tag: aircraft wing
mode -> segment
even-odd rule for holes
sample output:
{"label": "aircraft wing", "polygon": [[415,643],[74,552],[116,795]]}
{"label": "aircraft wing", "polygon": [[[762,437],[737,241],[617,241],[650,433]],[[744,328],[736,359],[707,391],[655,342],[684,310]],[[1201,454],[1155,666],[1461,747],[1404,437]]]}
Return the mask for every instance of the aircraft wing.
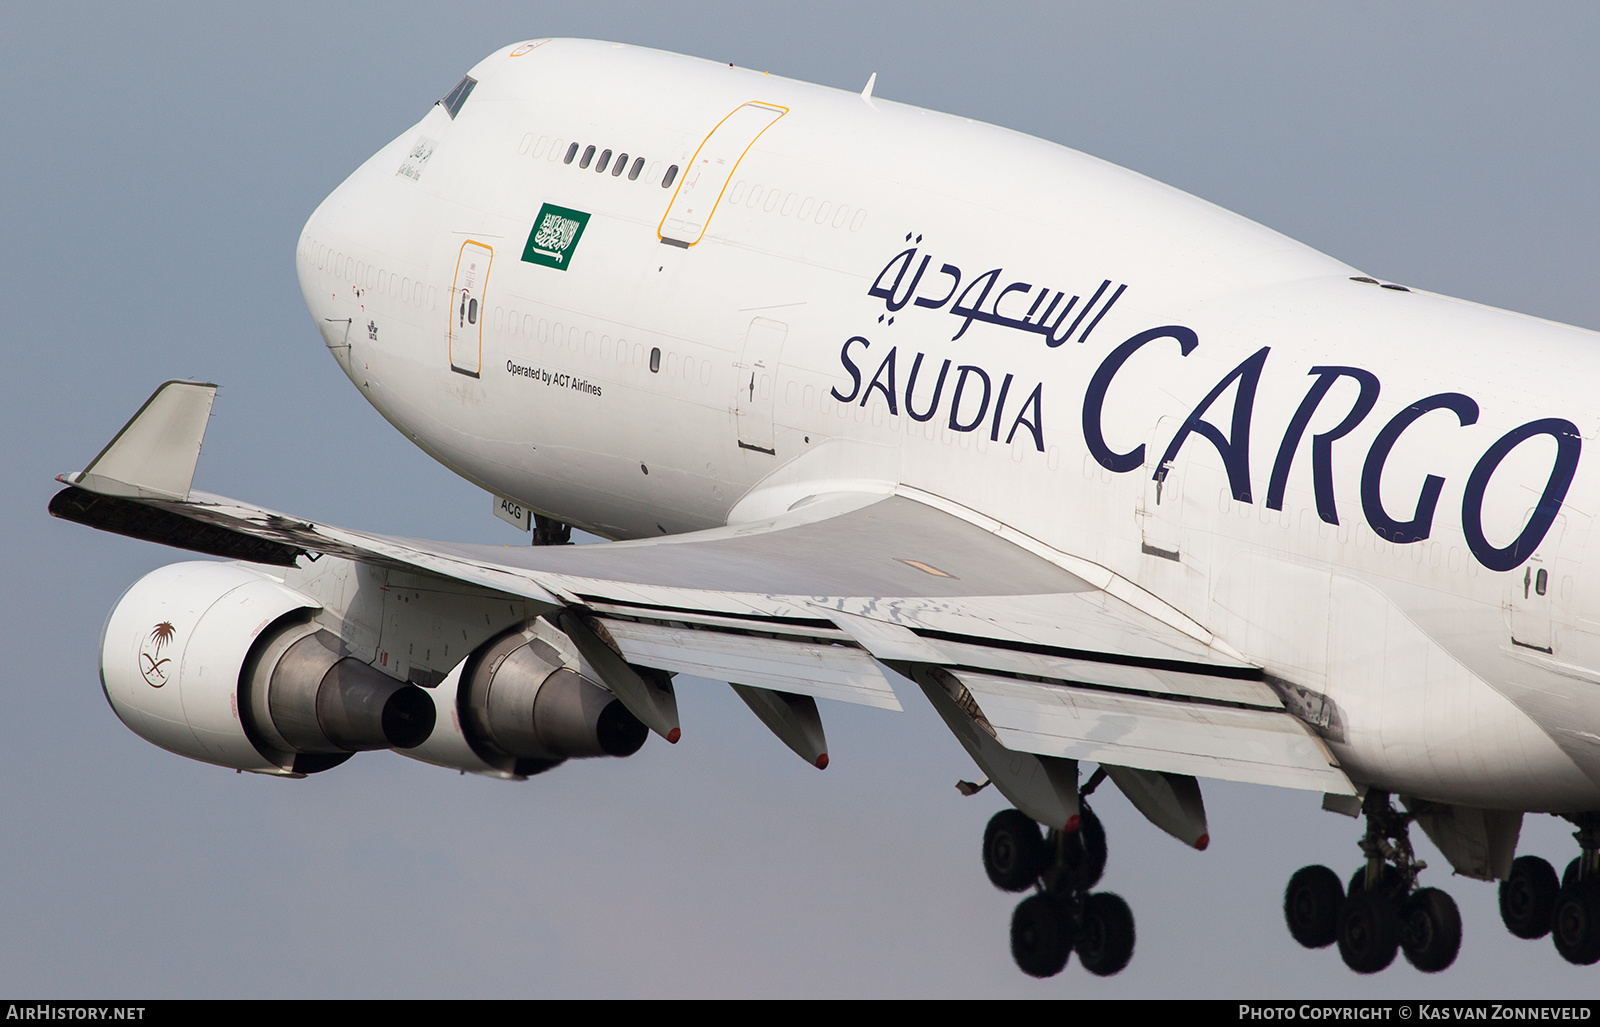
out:
{"label": "aircraft wing", "polygon": [[87,470],[61,479],[67,486],[49,503],[52,515],[109,531],[219,556],[284,566],[323,554],[445,578],[528,599],[553,613],[572,610],[632,666],[703,676],[751,687],[899,710],[900,702],[882,664],[914,680],[941,706],[932,689],[943,688],[1006,749],[1146,770],[1343,793],[1355,791],[1322,740],[1287,710],[1262,673],[1189,620],[1103,569],[1055,553],[979,516],[917,493],[820,494],[769,520],[654,539],[575,546],[508,547],[418,541],[324,525],[188,489],[215,387],[175,381],[164,385]]}

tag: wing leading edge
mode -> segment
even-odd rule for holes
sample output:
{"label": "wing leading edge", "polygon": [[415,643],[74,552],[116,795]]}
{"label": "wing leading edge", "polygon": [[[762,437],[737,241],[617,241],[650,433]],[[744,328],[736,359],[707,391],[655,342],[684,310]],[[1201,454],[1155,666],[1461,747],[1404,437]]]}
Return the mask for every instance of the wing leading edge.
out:
{"label": "wing leading edge", "polygon": [[[169,381],[85,471],[60,478],[67,486],[50,501],[51,514],[105,530],[214,555],[282,565],[323,554],[463,582],[530,600],[551,610],[576,609],[629,664],[783,693],[900,709],[884,665],[928,688],[935,677],[961,693],[965,714],[1008,750],[1145,770],[1351,794],[1354,789],[1321,739],[1288,711],[1260,672],[1180,616],[1097,567],[1049,558],[977,516],[964,517],[906,492],[812,496],[776,518],[663,538],[591,545],[518,548],[427,542],[327,526],[186,488],[215,386]],[[160,481],[134,481],[148,467]]]}

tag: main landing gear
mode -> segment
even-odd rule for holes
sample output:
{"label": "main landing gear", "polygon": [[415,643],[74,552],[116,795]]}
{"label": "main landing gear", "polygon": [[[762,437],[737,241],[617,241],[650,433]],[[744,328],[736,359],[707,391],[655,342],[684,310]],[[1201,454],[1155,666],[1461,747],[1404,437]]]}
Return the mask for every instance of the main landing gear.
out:
{"label": "main landing gear", "polygon": [[1573,834],[1580,846],[1580,855],[1569,863],[1559,880],[1551,864],[1538,856],[1522,856],[1514,860],[1510,876],[1499,887],[1499,903],[1502,920],[1512,935],[1529,940],[1551,935],[1558,953],[1569,962],[1584,966],[1600,962],[1600,813],[1585,813],[1569,818],[1580,828]]}
{"label": "main landing gear", "polygon": [[1292,876],[1285,893],[1284,914],[1292,937],[1306,948],[1321,948],[1336,943],[1345,964],[1358,973],[1375,973],[1388,967],[1400,950],[1414,967],[1426,973],[1438,972],[1452,965],[1459,951],[1462,930],[1459,912],[1451,896],[1436,888],[1417,888],[1417,875],[1427,864],[1415,859],[1407,832],[1413,815],[1393,808],[1387,792],[1371,791],[1362,806],[1367,828],[1359,844],[1366,859],[1345,888],[1332,870],[1320,865],[1303,867]]}
{"label": "main landing gear", "polygon": [[1103,875],[1107,854],[1104,826],[1086,804],[1081,804],[1076,831],[1041,834],[1038,824],[1016,809],[1006,809],[992,817],[985,831],[983,854],[984,868],[994,886],[1010,893],[1036,889],[1016,907],[1011,924],[1011,951],[1019,968],[1033,977],[1046,978],[1061,972],[1073,950],[1086,970],[1101,977],[1118,973],[1129,963],[1135,943],[1134,919],[1125,901],[1111,892],[1090,892]]}

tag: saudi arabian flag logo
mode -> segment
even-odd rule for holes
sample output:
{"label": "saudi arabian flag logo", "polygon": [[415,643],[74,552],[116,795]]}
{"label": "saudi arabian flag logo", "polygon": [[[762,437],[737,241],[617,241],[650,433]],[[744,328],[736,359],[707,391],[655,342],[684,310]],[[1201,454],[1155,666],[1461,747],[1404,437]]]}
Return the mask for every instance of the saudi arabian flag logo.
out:
{"label": "saudi arabian flag logo", "polygon": [[583,212],[545,203],[536,218],[522,255],[522,261],[563,270],[567,269],[590,215]]}

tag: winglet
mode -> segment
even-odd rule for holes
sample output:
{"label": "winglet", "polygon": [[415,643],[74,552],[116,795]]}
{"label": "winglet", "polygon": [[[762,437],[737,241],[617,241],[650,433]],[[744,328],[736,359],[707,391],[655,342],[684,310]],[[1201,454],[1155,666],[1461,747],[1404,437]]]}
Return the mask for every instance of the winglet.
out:
{"label": "winglet", "polygon": [[84,471],[61,479],[92,492],[106,495],[183,501],[188,495],[217,387],[211,383],[172,380],[161,385]]}

